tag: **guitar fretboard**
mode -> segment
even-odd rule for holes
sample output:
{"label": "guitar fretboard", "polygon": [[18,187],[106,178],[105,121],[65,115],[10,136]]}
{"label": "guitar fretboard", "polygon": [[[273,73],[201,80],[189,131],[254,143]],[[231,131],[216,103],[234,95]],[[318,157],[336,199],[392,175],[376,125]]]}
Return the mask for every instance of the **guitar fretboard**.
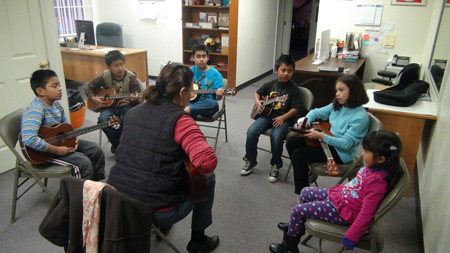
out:
{"label": "guitar fretboard", "polygon": [[334,159],[329,148],[328,143],[327,145],[324,141],[320,140],[319,141],[326,156],[328,160],[334,160]]}
{"label": "guitar fretboard", "polygon": [[281,98],[285,99],[284,98],[284,96],[282,97],[279,97],[267,100],[264,102],[263,101],[263,106],[265,106],[272,103],[279,102],[278,100],[282,101],[282,100]]}
{"label": "guitar fretboard", "polygon": [[195,90],[194,93],[197,94],[203,94],[214,93],[218,90],[216,89],[209,89],[205,90]]}
{"label": "guitar fretboard", "polygon": [[87,127],[78,129],[68,132],[64,134],[57,135],[53,137],[44,140],[50,144],[51,144],[64,141],[73,138],[96,130],[101,129],[110,125],[110,124],[109,120],[108,122],[101,123],[97,125]]}
{"label": "guitar fretboard", "polygon": [[[110,100],[119,99],[128,98],[133,94],[135,93],[126,93],[124,94],[117,94],[105,96],[104,95],[105,99],[112,99]],[[141,93],[136,93],[139,95],[141,95]]]}

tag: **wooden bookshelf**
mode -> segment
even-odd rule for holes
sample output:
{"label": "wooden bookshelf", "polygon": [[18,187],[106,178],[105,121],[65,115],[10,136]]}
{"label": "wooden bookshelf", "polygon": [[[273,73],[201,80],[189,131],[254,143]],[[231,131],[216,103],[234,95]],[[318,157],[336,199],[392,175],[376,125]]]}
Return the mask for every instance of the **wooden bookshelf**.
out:
{"label": "wooden bookshelf", "polygon": [[[193,5],[184,5],[185,1],[181,0],[182,8],[182,33],[183,63],[188,66],[192,66],[195,64],[189,61],[191,54],[191,48],[188,48],[188,39],[195,39],[200,37],[203,35],[209,35],[212,37],[220,37],[221,39],[222,34],[228,34],[229,40],[228,53],[216,52],[210,52],[209,55],[210,63],[225,62],[227,63],[227,68],[225,69],[217,67],[216,69],[222,74],[223,78],[228,79],[228,88],[236,88],[236,70],[237,36],[238,12],[238,0],[231,1],[230,6],[215,6]],[[200,14],[201,12],[210,13],[216,13],[218,18],[221,10],[228,10],[229,14],[229,29],[210,28],[190,27],[185,26],[187,22],[192,23],[198,23]]]}

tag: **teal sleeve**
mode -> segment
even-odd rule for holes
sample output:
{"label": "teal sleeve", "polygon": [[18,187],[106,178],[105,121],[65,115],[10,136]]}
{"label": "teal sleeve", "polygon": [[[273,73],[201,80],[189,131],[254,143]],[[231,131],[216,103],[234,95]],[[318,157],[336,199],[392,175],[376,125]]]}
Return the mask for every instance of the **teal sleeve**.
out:
{"label": "teal sleeve", "polygon": [[333,104],[330,104],[321,108],[317,108],[310,111],[305,117],[309,118],[307,123],[310,127],[311,125],[311,123],[318,120],[328,120],[331,113],[332,113],[333,109]]}

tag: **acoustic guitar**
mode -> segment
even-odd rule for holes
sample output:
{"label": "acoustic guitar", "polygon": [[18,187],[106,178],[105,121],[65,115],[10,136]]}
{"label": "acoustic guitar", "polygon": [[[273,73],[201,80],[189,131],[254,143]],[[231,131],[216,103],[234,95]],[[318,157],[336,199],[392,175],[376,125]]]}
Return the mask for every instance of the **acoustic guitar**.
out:
{"label": "acoustic guitar", "polygon": [[[327,158],[327,163],[328,174],[331,176],[338,176],[340,173],[338,169],[338,166],[335,161],[329,148],[328,144],[321,140],[311,140],[305,136],[306,144],[313,147],[322,147],[323,150]],[[310,128],[311,129],[316,131],[323,132],[328,135],[333,136],[329,130],[331,126],[329,122],[319,121],[317,122],[313,122]],[[295,132],[297,132],[302,135],[309,133],[305,129],[306,121],[307,123],[307,118],[305,118],[302,125],[300,129],[292,127],[288,128]]]}
{"label": "acoustic guitar", "polygon": [[107,107],[116,108],[118,105],[120,100],[123,99],[130,98],[131,96],[136,94],[140,99],[142,95],[142,93],[121,93],[115,89],[113,88],[107,89],[99,88],[94,91],[95,95],[99,97],[103,97],[102,99],[105,103],[103,107],[102,107],[101,107],[96,104],[90,99],[88,99],[87,104],[88,109],[89,109],[95,112],[100,112],[104,106],[105,107]]}
{"label": "acoustic guitar", "polygon": [[184,160],[184,162],[186,167],[185,174],[185,179],[187,187],[188,196],[192,200],[194,204],[202,202],[207,200],[208,198],[207,193],[206,176],[198,172],[198,171],[195,167],[191,162],[187,156]]}
{"label": "acoustic guitar", "polygon": [[252,119],[256,120],[262,116],[267,116],[271,113],[273,108],[273,104],[280,102],[284,104],[288,98],[288,95],[286,95],[280,96],[279,94],[275,94],[271,96],[272,97],[266,96],[261,98],[263,108],[260,112],[258,109],[259,108],[257,104],[254,105],[250,116]]}
{"label": "acoustic guitar", "polygon": [[[41,126],[38,132],[38,136],[51,145],[60,146],[75,147],[76,137],[96,130],[111,126],[117,129],[120,127],[120,118],[118,116],[111,118],[108,122],[100,123],[100,124],[83,128],[74,129],[69,123],[65,123],[59,124],[53,127]],[[22,141],[22,131],[19,134],[19,141],[22,152],[25,157],[34,164],[40,164],[46,162],[55,156],[55,154],[44,152],[37,151],[24,145]]]}
{"label": "acoustic guitar", "polygon": [[[199,87],[198,85],[194,83],[193,86],[193,88],[195,95],[191,97],[190,103],[194,103],[198,101],[201,98],[202,94],[207,94],[216,93],[217,89],[199,89]],[[232,96],[236,95],[236,89],[234,88],[229,88],[225,90],[224,91],[224,96]]]}

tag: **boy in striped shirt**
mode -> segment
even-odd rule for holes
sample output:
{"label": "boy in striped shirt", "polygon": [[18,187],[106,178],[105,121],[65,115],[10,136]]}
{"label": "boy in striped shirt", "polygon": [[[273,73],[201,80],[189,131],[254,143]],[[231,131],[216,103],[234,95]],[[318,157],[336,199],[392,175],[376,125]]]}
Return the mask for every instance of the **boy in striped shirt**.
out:
{"label": "boy in striped shirt", "polygon": [[103,152],[98,144],[91,142],[77,139],[75,147],[57,146],[50,144],[38,136],[38,132],[41,126],[45,126],[52,127],[62,123],[68,123],[64,110],[58,101],[62,98],[62,91],[59,80],[55,72],[51,70],[37,70],[32,75],[30,79],[31,87],[36,97],[27,107],[22,117],[22,141],[24,145],[37,151],[55,154],[54,158],[48,161],[62,165],[69,165],[73,167],[75,176],[96,181],[101,180],[105,178],[105,158]]}

